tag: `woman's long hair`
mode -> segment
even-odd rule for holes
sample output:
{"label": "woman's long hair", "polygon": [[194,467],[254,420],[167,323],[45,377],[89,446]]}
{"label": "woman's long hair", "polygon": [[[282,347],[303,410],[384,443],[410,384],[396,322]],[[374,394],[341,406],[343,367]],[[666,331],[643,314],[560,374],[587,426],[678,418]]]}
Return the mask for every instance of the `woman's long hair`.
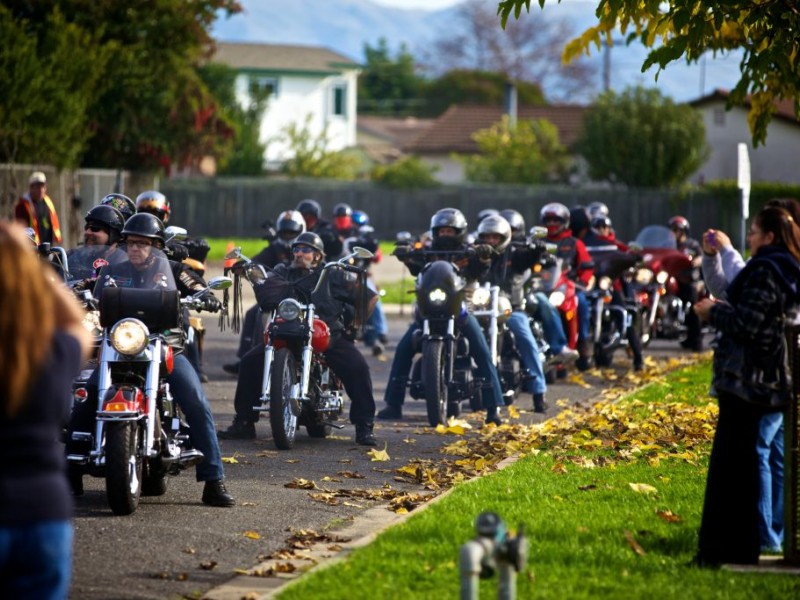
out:
{"label": "woman's long hair", "polygon": [[15,416],[24,404],[32,383],[43,361],[51,347],[51,342],[55,326],[54,301],[50,287],[45,279],[45,267],[33,250],[21,227],[6,221],[0,221],[0,294],[3,309],[0,313],[0,411],[11,417]]}
{"label": "woman's long hair", "polygon": [[773,244],[784,247],[793,255],[796,260],[800,261],[800,226],[786,209],[773,206],[769,206],[762,209],[756,216],[755,222],[764,234],[769,233],[773,233],[774,239]]}

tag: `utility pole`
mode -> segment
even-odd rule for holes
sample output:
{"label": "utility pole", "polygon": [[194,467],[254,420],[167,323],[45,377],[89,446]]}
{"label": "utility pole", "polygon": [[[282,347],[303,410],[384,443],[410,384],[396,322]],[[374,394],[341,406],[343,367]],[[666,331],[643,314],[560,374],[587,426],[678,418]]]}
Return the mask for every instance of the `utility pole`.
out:
{"label": "utility pole", "polygon": [[610,44],[603,40],[603,64],[602,68],[603,90],[605,93],[611,89],[610,77],[611,75],[611,47],[615,44],[622,44],[626,42],[622,39],[612,39]]}

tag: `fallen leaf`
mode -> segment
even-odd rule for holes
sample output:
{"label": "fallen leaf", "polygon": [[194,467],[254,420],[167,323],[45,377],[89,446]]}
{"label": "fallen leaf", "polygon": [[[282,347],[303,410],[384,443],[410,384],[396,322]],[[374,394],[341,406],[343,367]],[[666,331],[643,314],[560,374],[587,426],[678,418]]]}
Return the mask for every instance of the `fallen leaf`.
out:
{"label": "fallen leaf", "polygon": [[222,462],[228,464],[238,464],[239,461],[234,457],[222,457]]}
{"label": "fallen leaf", "polygon": [[242,535],[247,538],[257,540],[261,539],[261,535],[257,532],[253,531],[245,531]]}
{"label": "fallen leaf", "polygon": [[657,510],[656,513],[658,517],[665,521],[672,523],[679,523],[683,521],[679,516],[674,514],[670,509],[666,509],[664,510]]}
{"label": "fallen leaf", "polygon": [[404,443],[408,444],[412,444],[416,443],[416,439],[412,438],[405,438],[401,441]]}
{"label": "fallen leaf", "polygon": [[209,561],[205,561],[200,563],[200,568],[204,570],[212,570],[216,567],[218,563],[216,561],[210,560]]}
{"label": "fallen leaf", "polygon": [[285,462],[288,463],[293,464],[298,463],[301,461],[298,459],[286,459]]}
{"label": "fallen leaf", "polygon": [[245,507],[252,507],[257,506],[257,503],[244,501],[246,502],[240,502],[240,506]]}
{"label": "fallen leaf", "polygon": [[284,484],[284,487],[291,489],[318,489],[316,483],[312,480],[308,480],[301,478],[294,478],[291,482]]}
{"label": "fallen leaf", "polygon": [[337,462],[341,464],[352,464],[352,459],[341,459],[337,461]]}
{"label": "fallen leaf", "polygon": [[196,553],[196,549],[192,547],[187,547],[183,549],[183,551],[184,553],[192,555]]}
{"label": "fallen leaf", "polygon": [[629,545],[637,555],[641,556],[645,556],[646,552],[643,548],[635,539],[632,532],[628,530],[624,530],[624,535],[626,540]]}
{"label": "fallen leaf", "polygon": [[518,409],[514,406],[509,404],[508,409],[508,414],[510,418],[517,419],[520,417],[520,413]]}
{"label": "fallen leaf", "polygon": [[364,479],[367,477],[357,472],[345,471],[340,471],[336,473],[343,477],[350,479]]}
{"label": "fallen leaf", "polygon": [[389,461],[390,457],[385,449],[389,446],[386,443],[384,449],[382,450],[373,449],[367,452],[367,455],[371,457],[371,462],[382,462]]}
{"label": "fallen leaf", "polygon": [[629,483],[629,485],[633,491],[647,495],[654,494],[658,492],[657,488],[648,484],[640,483]]}

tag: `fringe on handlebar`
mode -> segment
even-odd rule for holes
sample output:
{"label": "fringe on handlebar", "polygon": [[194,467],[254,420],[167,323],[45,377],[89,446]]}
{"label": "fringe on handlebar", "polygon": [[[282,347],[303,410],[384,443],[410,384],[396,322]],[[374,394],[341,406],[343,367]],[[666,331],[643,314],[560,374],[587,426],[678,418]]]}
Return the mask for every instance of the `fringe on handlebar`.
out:
{"label": "fringe on handlebar", "polygon": [[231,325],[232,329],[235,333],[239,333],[241,328],[241,319],[243,311],[242,300],[242,278],[241,271],[237,269],[234,272],[233,283],[233,310],[231,320]]}

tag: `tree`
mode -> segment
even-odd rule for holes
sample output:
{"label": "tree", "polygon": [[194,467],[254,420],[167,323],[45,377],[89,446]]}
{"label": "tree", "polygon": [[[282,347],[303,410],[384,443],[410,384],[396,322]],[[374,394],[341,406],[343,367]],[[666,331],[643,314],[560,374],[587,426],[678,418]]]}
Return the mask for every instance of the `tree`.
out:
{"label": "tree", "polygon": [[565,99],[586,98],[588,92],[593,91],[589,81],[593,74],[585,61],[575,61],[568,65],[563,64],[560,57],[564,39],[569,39],[574,34],[565,21],[522,21],[508,23],[504,30],[499,29],[496,12],[492,6],[483,0],[466,0],[457,9],[457,17],[449,30],[436,42],[431,56],[427,61],[435,73],[458,69],[498,72],[515,81],[524,81],[534,83],[551,99]]}
{"label": "tree", "polygon": [[413,115],[422,101],[420,95],[425,81],[416,74],[414,61],[405,44],[401,45],[395,57],[392,58],[385,38],[381,38],[376,48],[364,43],[365,66],[359,77],[358,86],[358,100],[359,112],[366,114],[400,116]]}
{"label": "tree", "polygon": [[404,190],[411,190],[429,188],[438,186],[439,182],[435,179],[434,174],[439,167],[425,164],[418,156],[407,156],[389,165],[376,165],[372,170],[370,176],[373,181],[390,188]]}
{"label": "tree", "polygon": [[312,115],[308,115],[303,124],[293,123],[284,128],[282,137],[289,147],[288,154],[293,157],[285,161],[282,167],[282,172],[292,178],[304,177],[354,180],[360,166],[360,161],[357,156],[346,151],[331,151],[327,149],[328,143],[327,130],[323,130],[316,136],[311,133],[309,123]]}
{"label": "tree", "polygon": [[508,117],[504,116],[502,120],[489,128],[477,131],[473,136],[480,149],[480,154],[461,158],[465,165],[465,173],[467,180],[476,182],[531,184],[562,180],[568,170],[569,160],[566,149],[560,144],[556,127],[545,119],[519,121],[513,128]]}
{"label": "tree", "polygon": [[[567,44],[564,50],[564,60],[570,60],[590,51],[592,44],[599,50],[602,42],[611,43],[614,32],[618,29],[627,36],[627,44],[637,40],[652,49],[642,66],[642,72],[658,64],[655,76],[671,62],[684,58],[688,63],[697,62],[705,52],[711,51],[714,55],[736,49],[744,49],[741,65],[741,77],[729,96],[729,107],[750,102],[749,122],[754,145],[764,144],[775,101],[791,100],[796,114],[800,114],[800,36],[800,10],[791,2],[740,0],[670,0],[666,2],[632,2],[628,0],[601,0],[597,7],[598,23]],[[507,28],[511,14],[519,21],[522,9],[530,11],[530,0],[501,0],[497,6],[502,26]],[[546,0],[538,0],[539,6],[543,7]]]}
{"label": "tree", "polygon": [[588,163],[590,176],[596,180],[608,180],[638,187],[662,187],[680,185],[706,161],[709,152],[705,139],[705,130],[701,115],[687,104],[677,104],[656,89],[628,88],[620,95],[612,91],[602,94],[584,118],[584,132],[578,143],[579,150]]}

